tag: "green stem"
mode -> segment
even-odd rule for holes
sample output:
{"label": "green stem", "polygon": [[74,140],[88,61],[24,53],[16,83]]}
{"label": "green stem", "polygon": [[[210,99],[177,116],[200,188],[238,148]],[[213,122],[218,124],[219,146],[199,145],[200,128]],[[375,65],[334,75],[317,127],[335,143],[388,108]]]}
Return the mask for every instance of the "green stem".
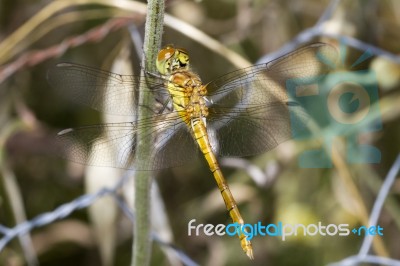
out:
{"label": "green stem", "polygon": [[[151,254],[151,239],[150,234],[151,230],[150,213],[150,191],[152,180],[152,171],[138,171],[135,176],[135,211],[134,236],[132,266],[144,266],[149,265]],[[158,51],[161,45],[161,38],[163,31],[164,9],[164,0],[148,0],[144,42],[143,49],[143,55],[142,66],[145,66],[142,70],[142,76],[145,76],[145,71],[156,72],[155,64]],[[151,128],[145,127],[138,131],[135,164],[139,166],[151,159],[151,155],[152,143],[148,141],[144,142],[142,137],[151,133]],[[151,106],[154,100],[149,93],[140,93],[139,97],[139,106]],[[138,113],[138,120],[145,119],[151,115],[149,108],[139,108]],[[140,88],[140,92],[148,90],[142,81],[143,87]]]}

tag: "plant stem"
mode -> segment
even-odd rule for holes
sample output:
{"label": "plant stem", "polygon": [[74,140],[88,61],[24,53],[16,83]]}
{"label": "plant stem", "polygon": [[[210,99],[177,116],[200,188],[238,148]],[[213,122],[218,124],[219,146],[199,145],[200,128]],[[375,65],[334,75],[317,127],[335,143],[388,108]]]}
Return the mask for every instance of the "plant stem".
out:
{"label": "plant stem", "polygon": [[[138,171],[135,177],[135,213],[134,234],[132,266],[144,266],[149,265],[151,254],[151,224],[149,215],[150,211],[150,191],[152,179],[152,171]],[[145,77],[145,71],[156,72],[155,64],[158,51],[161,45],[161,38],[163,31],[164,9],[164,0],[148,0],[144,42],[143,46],[142,77]],[[152,142],[143,142],[143,137],[151,133],[152,128],[144,127],[138,131],[135,164],[139,166],[144,162],[151,160],[151,156]],[[148,118],[151,114],[149,108],[140,108],[143,106],[150,106],[154,100],[149,93],[140,93],[148,90],[143,81],[140,90],[139,101],[138,120]]]}

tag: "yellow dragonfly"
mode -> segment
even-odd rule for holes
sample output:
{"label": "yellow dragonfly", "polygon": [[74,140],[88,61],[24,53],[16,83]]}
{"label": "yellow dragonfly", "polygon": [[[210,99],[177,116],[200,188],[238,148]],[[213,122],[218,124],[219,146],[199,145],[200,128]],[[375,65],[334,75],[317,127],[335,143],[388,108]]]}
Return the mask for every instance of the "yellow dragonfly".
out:
{"label": "yellow dragonfly", "polygon": [[[60,63],[48,71],[48,80],[52,86],[71,97],[77,102],[110,114],[135,116],[137,107],[133,102],[137,102],[138,93],[150,93],[162,107],[149,118],[121,123],[110,123],[63,130],[58,135],[59,140],[65,148],[68,159],[83,164],[141,170],[151,170],[179,166],[197,158],[199,154],[205,158],[214,177],[233,223],[243,225],[244,221],[218,163],[217,156],[248,156],[265,152],[293,137],[293,124],[290,117],[296,114],[298,122],[307,120],[307,115],[300,105],[286,92],[286,81],[293,78],[308,78],[326,73],[331,69],[322,59],[336,57],[336,48],[327,44],[317,43],[306,46],[268,63],[257,65],[228,73],[204,85],[199,76],[190,69],[188,52],[184,49],[167,46],[159,51],[156,64],[159,74],[144,77],[118,74],[72,63]],[[151,129],[151,134],[143,137],[143,141],[151,141],[153,148],[151,159],[141,165],[136,165],[131,161],[135,154],[137,131],[145,127]],[[253,260],[253,251],[251,243],[242,232],[238,234],[243,251]],[[117,156],[106,156],[105,146],[119,152]],[[145,82],[150,89],[139,92],[140,82]],[[296,131],[307,126],[296,124]],[[107,138],[102,137],[102,132],[106,132]]]}

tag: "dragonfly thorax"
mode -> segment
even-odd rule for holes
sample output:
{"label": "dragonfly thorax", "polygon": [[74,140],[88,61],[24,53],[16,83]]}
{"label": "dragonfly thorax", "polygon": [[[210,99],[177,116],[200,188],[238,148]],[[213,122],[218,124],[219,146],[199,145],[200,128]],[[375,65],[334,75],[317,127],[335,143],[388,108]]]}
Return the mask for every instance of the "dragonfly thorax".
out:
{"label": "dragonfly thorax", "polygon": [[191,71],[189,67],[189,56],[185,49],[172,47],[172,45],[168,45],[159,51],[156,64],[158,70],[164,77],[166,81],[166,87],[172,99],[174,109],[178,112],[180,116],[187,124],[191,124],[195,121],[202,120],[204,123],[208,113],[205,97],[207,93],[206,87],[203,84],[199,76]]}
{"label": "dragonfly thorax", "polygon": [[205,119],[208,115],[208,109],[206,105],[206,101],[205,97],[207,93],[206,87],[202,83],[198,75],[190,71],[175,71],[169,78],[166,86],[172,98],[174,108],[179,114],[186,123],[190,123],[190,121],[197,120],[201,119],[201,120],[205,121]]}

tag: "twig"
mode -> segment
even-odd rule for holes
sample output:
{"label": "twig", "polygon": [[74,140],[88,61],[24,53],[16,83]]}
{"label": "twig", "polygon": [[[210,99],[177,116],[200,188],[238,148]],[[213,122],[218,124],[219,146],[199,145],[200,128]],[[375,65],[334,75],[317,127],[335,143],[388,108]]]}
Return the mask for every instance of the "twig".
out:
{"label": "twig", "polygon": [[[18,186],[14,172],[8,167],[6,163],[3,163],[0,168],[3,178],[4,186],[10,200],[10,205],[15,219],[17,223],[23,223],[26,219],[26,214],[22,200],[21,192]],[[32,266],[34,265],[38,265],[38,261],[32,242],[31,235],[29,234],[19,235],[20,243],[28,265]]]}
{"label": "twig", "polygon": [[[134,225],[134,236],[132,266],[142,266],[149,265],[151,252],[150,220],[149,216],[150,210],[150,191],[152,179],[152,172],[148,171],[141,171],[136,174],[135,179],[135,200],[136,222]],[[147,15],[146,21],[142,62],[142,77],[147,76],[145,71],[156,72],[155,65],[157,57],[157,53],[161,45],[161,37],[163,32],[164,12],[164,0],[148,0]],[[137,146],[135,164],[140,165],[144,164],[150,159],[151,153],[152,143],[148,141],[143,141],[143,136],[150,135],[152,128],[144,127],[137,132]],[[150,94],[144,92],[148,89],[145,82],[141,82],[139,97],[139,106],[151,106],[153,99]],[[145,108],[139,108],[138,113],[138,120],[145,119],[151,115],[150,109]]]}
{"label": "twig", "polygon": [[[97,200],[103,197],[110,196],[115,198],[120,208],[134,224],[135,220],[134,215],[126,204],[127,203],[121,203],[121,199],[118,195],[118,191],[120,191],[121,187],[127,184],[128,180],[132,177],[132,171],[125,171],[120,180],[113,188],[103,188],[92,194],[85,194],[68,203],[63,204],[52,211],[41,214],[31,220],[22,222],[11,228],[5,226],[0,224],[0,234],[4,235],[0,239],[0,253],[12,239],[25,235],[32,231],[33,229],[48,225],[58,220],[63,219],[68,216],[74,211],[86,208],[91,205]],[[192,266],[197,266],[198,264],[191,259],[181,250],[180,250],[173,245],[166,242],[155,232],[151,232],[152,239],[159,244],[167,247],[174,252],[185,265]]]}
{"label": "twig", "polygon": [[[327,266],[344,266],[357,265],[362,262],[367,263],[373,263],[383,265],[400,266],[400,261],[387,258],[368,255],[370,249],[372,244],[373,236],[366,234],[359,252],[357,255],[349,257],[339,262],[333,263]],[[400,153],[396,159],[394,163],[386,177],[382,185],[376,200],[373,207],[369,220],[369,226],[376,226],[379,217],[384,203],[393,184],[400,170]]]}
{"label": "twig", "polygon": [[112,32],[127,26],[128,24],[132,23],[132,19],[122,18],[118,19],[112,19],[108,21],[108,22],[86,32],[86,33],[68,38],[61,43],[39,51],[28,52],[22,55],[16,60],[10,63],[0,67],[0,84],[7,78],[23,67],[29,66],[33,66],[50,58],[58,57],[65,53],[68,49],[76,47],[86,43],[93,42],[97,42],[101,40],[107,36]]}
{"label": "twig", "polygon": [[[397,158],[385,179],[382,185],[376,200],[373,207],[369,221],[369,226],[376,226],[379,217],[384,203],[386,199],[400,169],[400,153]],[[362,246],[358,254],[361,257],[366,256],[368,253],[372,243],[373,237],[372,235],[366,234],[365,238],[364,238]]]}

